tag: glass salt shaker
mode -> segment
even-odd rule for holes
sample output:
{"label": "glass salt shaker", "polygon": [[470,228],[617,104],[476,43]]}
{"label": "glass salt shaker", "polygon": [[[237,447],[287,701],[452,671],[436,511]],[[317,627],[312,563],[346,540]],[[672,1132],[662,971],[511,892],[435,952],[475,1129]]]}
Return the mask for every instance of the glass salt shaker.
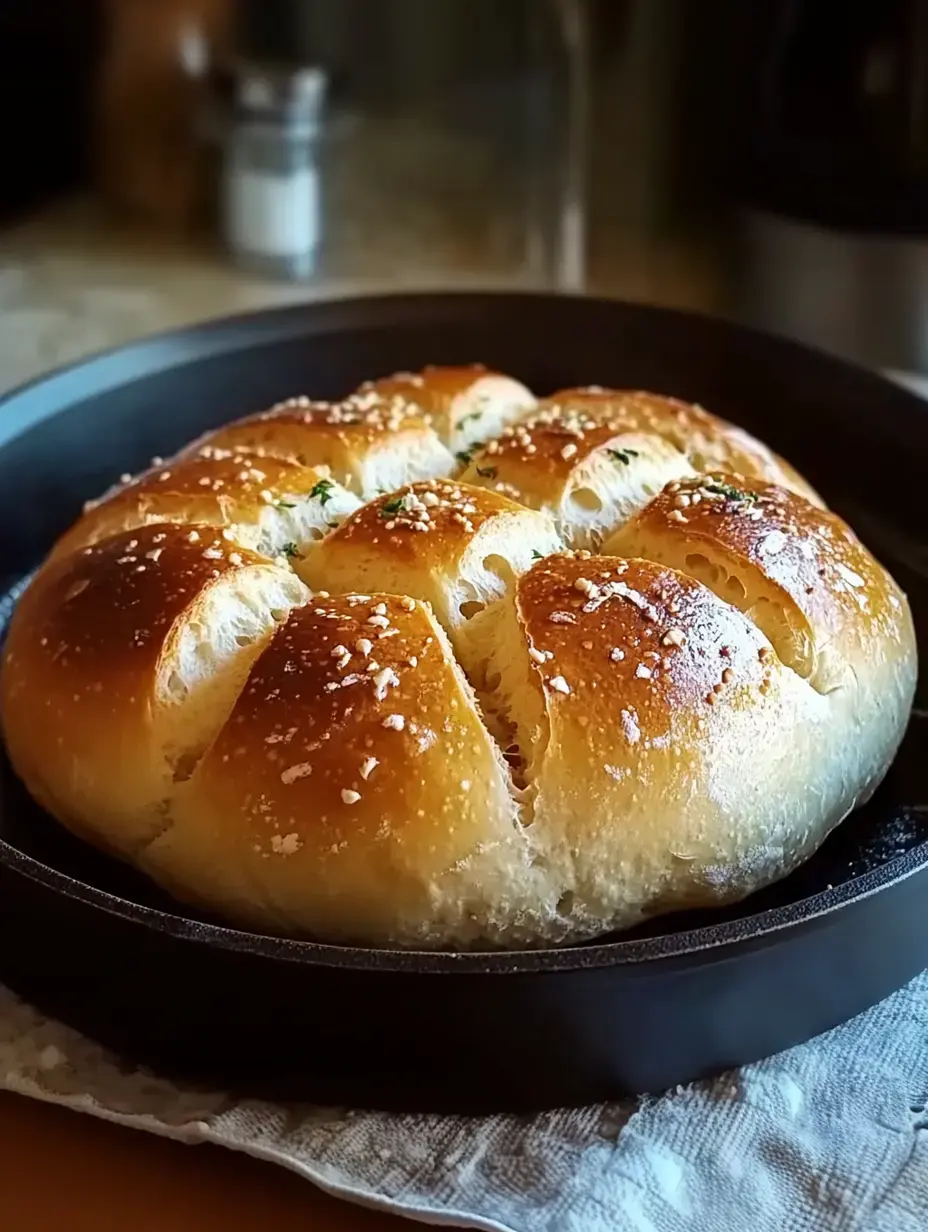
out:
{"label": "glass salt shaker", "polygon": [[277,279],[305,279],[314,273],[320,237],[320,190],[316,151],[320,131],[326,84],[324,73],[315,67],[290,70],[245,66],[238,71],[235,87],[233,114],[225,138],[223,186],[224,239],[238,265],[259,276]]}

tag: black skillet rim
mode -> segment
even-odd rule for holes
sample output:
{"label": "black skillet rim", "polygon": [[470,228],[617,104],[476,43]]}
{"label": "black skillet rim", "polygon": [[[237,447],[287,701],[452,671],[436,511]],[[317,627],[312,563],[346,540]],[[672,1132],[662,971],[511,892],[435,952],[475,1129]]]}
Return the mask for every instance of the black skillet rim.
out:
{"label": "black skillet rim", "polygon": [[[517,951],[424,951],[336,945],[248,932],[148,907],[87,884],[26,854],[0,837],[0,864],[55,893],[173,938],[273,960],[333,968],[442,975],[472,973],[506,975],[566,972],[615,966],[640,966],[695,954],[716,952],[812,923],[902,882],[928,866],[928,841],[843,884],[762,912],[696,928],[639,939]],[[357,313],[419,317],[422,311],[460,310],[492,300],[540,302],[559,300],[586,305],[592,310],[618,308],[662,318],[698,319],[708,328],[718,327],[827,364],[851,378],[899,393],[914,406],[917,398],[877,373],[770,332],[758,330],[709,314],[615,299],[538,291],[419,291],[316,300],[221,317],[154,334],[95,353],[29,380],[0,396],[0,411],[24,396],[32,396],[55,384],[109,363],[124,368],[127,381],[157,369],[150,363],[133,368],[130,360],[169,351],[172,365],[203,356],[201,340],[229,341],[208,349],[214,355],[240,347],[242,333],[259,333],[267,342],[300,336],[318,318],[320,327],[312,333],[333,333],[357,323]],[[69,408],[55,405],[0,422],[0,448],[23,432]]]}

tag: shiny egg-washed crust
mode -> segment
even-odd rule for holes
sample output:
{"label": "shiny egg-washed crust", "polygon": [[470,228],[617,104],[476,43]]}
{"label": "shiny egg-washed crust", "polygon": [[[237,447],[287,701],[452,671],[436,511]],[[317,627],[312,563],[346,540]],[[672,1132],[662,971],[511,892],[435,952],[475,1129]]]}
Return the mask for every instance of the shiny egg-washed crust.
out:
{"label": "shiny egg-washed crust", "polygon": [[[440,627],[426,606],[385,594],[334,597],[296,612],[256,664],[224,729],[176,800],[173,826],[145,852],[144,866],[179,895],[216,908],[248,925],[348,940],[375,937],[408,944],[434,944],[435,932],[467,942],[484,934],[488,920],[498,927],[512,927],[504,904],[514,896],[531,903],[538,874],[533,868],[531,840],[518,823],[508,776]],[[385,624],[369,624],[382,613]]]}
{"label": "shiny egg-washed crust", "polygon": [[410,486],[400,495],[384,496],[365,505],[323,541],[307,559],[302,575],[310,587],[357,592],[374,583],[395,593],[411,594],[429,603],[462,654],[455,634],[475,612],[505,595],[514,578],[528,570],[535,560],[563,548],[551,518],[493,492],[448,480],[431,480]]}
{"label": "shiny egg-washed crust", "polygon": [[815,504],[822,500],[797,472],[753,437],[696,406],[671,398],[638,392],[613,391],[592,387],[562,391],[540,402],[536,410],[507,429],[499,437],[473,453],[462,478],[469,483],[488,485],[536,508],[557,508],[579,469],[595,451],[606,450],[629,481],[643,462],[649,447],[663,462],[664,472],[661,484],[684,474],[712,469],[725,469],[782,484],[799,492]]}
{"label": "shiny egg-washed crust", "polygon": [[[304,466],[288,458],[263,457],[205,446],[197,455],[154,467],[87,505],[82,518],[56,543],[50,558],[57,559],[119,532],[154,523],[206,524],[228,531],[227,537],[274,557],[291,543],[300,552],[360,505],[361,501],[328,477],[327,471]],[[294,518],[293,511],[305,505],[303,519]]]}
{"label": "shiny egg-washed crust", "polygon": [[[455,467],[448,444],[492,377],[496,415],[511,416],[514,390],[483,369],[432,370],[378,381],[339,404],[291,403],[214,435],[96,502],[59,543],[22,598],[11,621],[0,679],[0,715],[12,763],[35,798],[78,835],[139,867],[180,898],[248,928],[379,946],[534,946],[590,939],[665,910],[735,900],[796,867],[881,780],[901,739],[914,693],[917,651],[906,597],[840,519],[824,510],[804,481],[760,444],[699,408],[651,395],[567,390],[511,424],[457,479],[410,474],[427,464]],[[377,474],[403,473],[402,488],[376,496]],[[563,545],[606,541],[599,555]],[[341,481],[376,497],[363,506]]]}
{"label": "shiny egg-washed crust", "polygon": [[904,595],[843,520],[782,488],[739,475],[712,474],[672,484],[609,540],[604,548],[611,554],[647,556],[698,576],[732,604],[747,612],[768,634],[782,659],[822,693],[840,685],[852,664],[881,648],[905,655],[912,636]]}
{"label": "shiny egg-washed crust", "polygon": [[398,398],[418,407],[427,415],[444,443],[456,456],[472,447],[474,443],[497,435],[509,422],[530,411],[536,404],[536,399],[524,385],[510,377],[488,369],[482,363],[458,367],[428,366],[418,373],[405,372],[364,383],[357,392],[362,395],[374,393],[387,401]]}
{"label": "shiny egg-washed crust", "polygon": [[[46,565],[20,599],[9,631],[0,681],[0,710],[7,747],[16,768],[40,803],[81,835],[129,858],[165,821],[175,781],[187,761],[200,755],[215,733],[224,704],[236,694],[257,652],[289,609],[309,595],[293,573],[227,541],[209,527],[180,527],[164,524],[122,533]],[[230,619],[236,639],[234,661],[224,662],[209,650],[203,625]],[[206,672],[188,671],[185,662],[199,654],[210,666]],[[173,672],[187,677],[174,690]]]}
{"label": "shiny egg-washed crust", "polygon": [[334,480],[367,500],[381,489],[390,490],[407,482],[447,473],[454,468],[454,459],[419,406],[400,397],[382,398],[374,392],[356,394],[342,402],[316,402],[304,397],[296,397],[202,437],[188,449],[195,454],[205,446],[222,449],[247,450],[259,456],[276,456],[292,459],[305,466],[324,467]]}
{"label": "shiny egg-washed crust", "polygon": [[792,465],[743,429],[707,411],[701,406],[675,398],[642,391],[616,391],[585,387],[564,390],[554,394],[545,402],[573,410],[582,410],[596,418],[602,416],[632,425],[639,431],[653,431],[685,454],[696,471],[715,469],[730,471],[777,483],[797,492],[814,504],[823,504],[821,497]]}

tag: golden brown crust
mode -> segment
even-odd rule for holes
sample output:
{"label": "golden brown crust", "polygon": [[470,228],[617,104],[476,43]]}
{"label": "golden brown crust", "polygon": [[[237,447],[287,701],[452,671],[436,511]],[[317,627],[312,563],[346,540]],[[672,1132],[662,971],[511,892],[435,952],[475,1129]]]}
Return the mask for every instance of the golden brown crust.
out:
{"label": "golden brown crust", "polygon": [[[618,420],[599,421],[583,414],[553,416],[543,410],[504,431],[501,437],[473,455],[461,478],[463,482],[482,485],[537,509],[558,500],[575,468],[597,450],[614,445],[618,454],[624,429]],[[619,460],[616,465],[628,465]]]}
{"label": "golden brown crust", "polygon": [[[480,895],[461,875],[504,848],[530,874],[526,841],[518,832],[507,778],[442,633],[425,606],[387,594],[330,598],[295,612],[257,662],[227,724],[177,800],[174,827],[148,849],[145,861],[183,897],[196,897],[205,883],[230,916],[244,922],[278,920],[281,927],[347,940],[379,935],[400,944],[429,939],[430,923],[444,915],[457,932],[473,931],[467,895]],[[191,878],[196,866],[210,871]]]}
{"label": "golden brown crust", "polygon": [[197,594],[225,572],[252,564],[265,564],[262,558],[223,540],[214,528],[155,525],[113,536],[102,543],[74,553],[45,568],[23,596],[13,617],[5,659],[7,688],[19,687],[15,668],[25,662],[20,640],[29,646],[28,674],[40,694],[50,678],[78,662],[85,682],[79,694],[62,700],[61,719],[66,726],[83,714],[118,716],[123,706],[144,708],[166,634]]}
{"label": "golden brown crust", "polygon": [[374,394],[389,402],[397,399],[420,407],[453,454],[467,449],[471,443],[495,435],[512,419],[531,410],[536,400],[526,387],[512,378],[479,364],[463,366],[427,366],[419,372],[403,372],[363,383],[357,392],[361,395]]}
{"label": "golden brown crust", "polygon": [[427,425],[421,408],[403,397],[383,399],[376,392],[352,397],[339,402],[317,401],[301,396],[287,399],[263,411],[236,421],[213,432],[197,448],[206,442],[215,448],[255,451],[292,458],[306,465],[326,464],[325,453],[334,443],[349,448],[370,444],[384,434]]}
{"label": "golden brown crust", "polygon": [[[481,749],[477,796],[485,794],[485,772],[498,770],[492,747],[424,606],[394,596],[376,593],[369,596],[337,596],[313,602],[293,614],[258,660],[229,720],[195,777],[199,784],[215,776],[214,788],[237,802],[247,841],[270,846],[270,836],[290,819],[300,842],[322,857],[338,842],[358,852],[358,843],[376,845],[377,831],[387,828],[400,846],[412,831],[428,841],[441,864],[452,863],[466,853],[457,821],[470,810],[471,788],[462,788],[461,779],[478,773],[472,764],[474,743]],[[429,803],[426,811],[416,799],[423,791]]]}
{"label": "golden brown crust", "polygon": [[549,712],[566,707],[585,716],[592,740],[603,734],[608,742],[615,723],[616,697],[637,713],[639,730],[647,737],[665,735],[676,721],[689,725],[715,708],[722,694],[733,694],[735,682],[742,689],[760,688],[769,675],[760,652],[766,644],[762,634],[698,582],[649,561],[585,555],[555,556],[537,564],[517,585],[517,609],[529,646],[545,659],[532,656],[533,670],[543,681]]}
{"label": "golden brown crust", "polygon": [[[214,591],[220,609],[231,577],[255,572],[270,594],[280,592],[284,609],[297,599],[301,588],[290,573],[223,539],[214,528],[155,525],[126,532],[47,564],[24,594],[11,621],[4,657],[0,703],[4,732],[11,755],[31,791],[60,817],[116,850],[131,850],[140,833],[149,831],[175,772],[170,760],[192,752],[183,744],[181,716],[162,730],[162,720],[171,708],[165,674],[187,629],[206,617]],[[252,639],[255,654],[262,630],[261,620],[239,623],[236,633]],[[179,686],[178,705],[185,702],[197,671]],[[223,664],[217,659],[205,687],[219,681]],[[233,653],[250,654],[249,645],[233,645]],[[268,636],[274,619],[268,612],[265,622]]]}
{"label": "golden brown crust", "polygon": [[699,405],[671,397],[638,390],[620,391],[586,387],[559,391],[550,400],[568,410],[581,409],[595,418],[602,416],[628,424],[630,429],[654,432],[670,441],[687,456],[696,470],[724,469],[792,487],[809,500],[820,500],[803,478],[765,445],[742,429],[709,412]]}
{"label": "golden brown crust", "polygon": [[375,547],[379,556],[392,557],[407,563],[414,561],[427,568],[431,561],[444,562],[451,553],[458,555],[487,521],[503,513],[519,515],[525,512],[523,506],[499,494],[449,480],[436,479],[409,485],[397,492],[383,495],[367,503],[340,526],[329,546],[329,553],[339,553],[344,548],[350,549]]}
{"label": "golden brown crust", "polygon": [[820,504],[820,500],[803,478],[758,441],[697,406],[668,397],[636,391],[606,390],[596,386],[562,390],[539,402],[537,410],[503,433],[500,439],[475,454],[463,478],[474,483],[476,467],[497,469],[493,481],[512,497],[534,504],[555,498],[574,467],[588,454],[613,442],[621,449],[621,436],[635,434],[654,435],[671,444],[697,472],[715,467],[781,483]]}
{"label": "golden brown crust", "polygon": [[330,504],[334,485],[324,470],[310,468],[288,459],[257,455],[205,446],[196,455],[150,469],[86,506],[83,516],[54,546],[52,558],[60,557],[116,533],[152,523],[201,524],[223,528],[256,523],[268,506],[287,505],[287,498],[317,494],[316,499]]}
{"label": "golden brown crust", "polygon": [[308,586],[338,592],[362,590],[375,578],[380,588],[428,602],[452,639],[465,667],[469,665],[456,632],[488,603],[501,597],[538,556],[550,554],[563,546],[551,518],[490,492],[445,479],[415,484],[363,506],[309,555],[300,571]]}
{"label": "golden brown crust", "polygon": [[437,417],[445,416],[455,400],[468,392],[475,383],[490,375],[497,376],[502,374],[492,373],[482,363],[463,366],[427,366],[418,372],[399,372],[362,383],[356,392],[361,396],[372,394],[388,403],[397,401],[419,408],[422,414]]}
{"label": "golden brown crust", "polygon": [[739,475],[713,473],[671,484],[608,542],[608,551],[642,553],[686,570],[724,570],[732,580],[724,594],[729,601],[759,613],[758,596],[768,607],[778,599],[786,622],[796,624],[794,610],[804,624],[786,657],[796,669],[824,689],[832,686],[835,677],[819,662],[823,653],[852,662],[866,651],[866,645],[896,644],[907,656],[913,643],[905,598],[897,585],[838,516],[814,506],[786,489]]}
{"label": "golden brown crust", "polygon": [[245,418],[207,435],[193,444],[188,452],[197,452],[205,446],[251,452],[259,456],[277,456],[292,459],[305,466],[326,467],[333,478],[347,488],[367,497],[375,495],[368,464],[389,451],[395,461],[405,455],[423,455],[422,465],[428,474],[448,473],[455,465],[420,407],[398,395],[384,399],[374,391],[355,394],[341,402],[313,401],[305,397],[290,398],[263,412]]}
{"label": "golden brown crust", "polygon": [[[910,656],[883,662],[884,643],[876,641],[868,652],[878,665],[870,677],[864,657],[854,660],[860,679],[824,696],[783,665],[760,628],[696,580],[663,565],[611,557],[556,556],[540,563],[517,583],[515,607],[542,719],[521,746],[530,756],[529,799],[531,829],[556,879],[570,896],[565,927],[574,936],[601,933],[605,917],[630,921],[658,911],[736,899],[797,865],[880,780],[896,748],[912,696],[915,666]],[[499,650],[498,677],[519,649],[511,641]]]}

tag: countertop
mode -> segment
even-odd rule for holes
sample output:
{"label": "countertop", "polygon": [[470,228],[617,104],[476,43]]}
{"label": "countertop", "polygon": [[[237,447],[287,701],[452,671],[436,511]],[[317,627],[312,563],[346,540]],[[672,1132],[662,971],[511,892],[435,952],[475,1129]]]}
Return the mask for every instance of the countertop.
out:
{"label": "countertop", "polygon": [[[239,271],[213,241],[116,223],[92,200],[77,199],[57,206],[0,235],[0,389],[8,389],[47,370],[144,335],[232,313],[311,300],[387,291],[459,288],[502,289],[550,287],[550,282],[509,246],[489,238],[432,232],[421,248],[385,229],[349,230],[325,251],[316,277],[300,284],[264,282]],[[703,246],[676,238],[620,232],[600,244],[587,287],[593,293],[708,310],[714,307],[718,293],[716,268]]]}
{"label": "countertop", "polygon": [[400,1232],[409,1222],[332,1199],[287,1170],[210,1146],[190,1147],[14,1095],[0,1092],[0,1226],[13,1232],[166,1232],[252,1232],[260,1227],[284,1232]]}

